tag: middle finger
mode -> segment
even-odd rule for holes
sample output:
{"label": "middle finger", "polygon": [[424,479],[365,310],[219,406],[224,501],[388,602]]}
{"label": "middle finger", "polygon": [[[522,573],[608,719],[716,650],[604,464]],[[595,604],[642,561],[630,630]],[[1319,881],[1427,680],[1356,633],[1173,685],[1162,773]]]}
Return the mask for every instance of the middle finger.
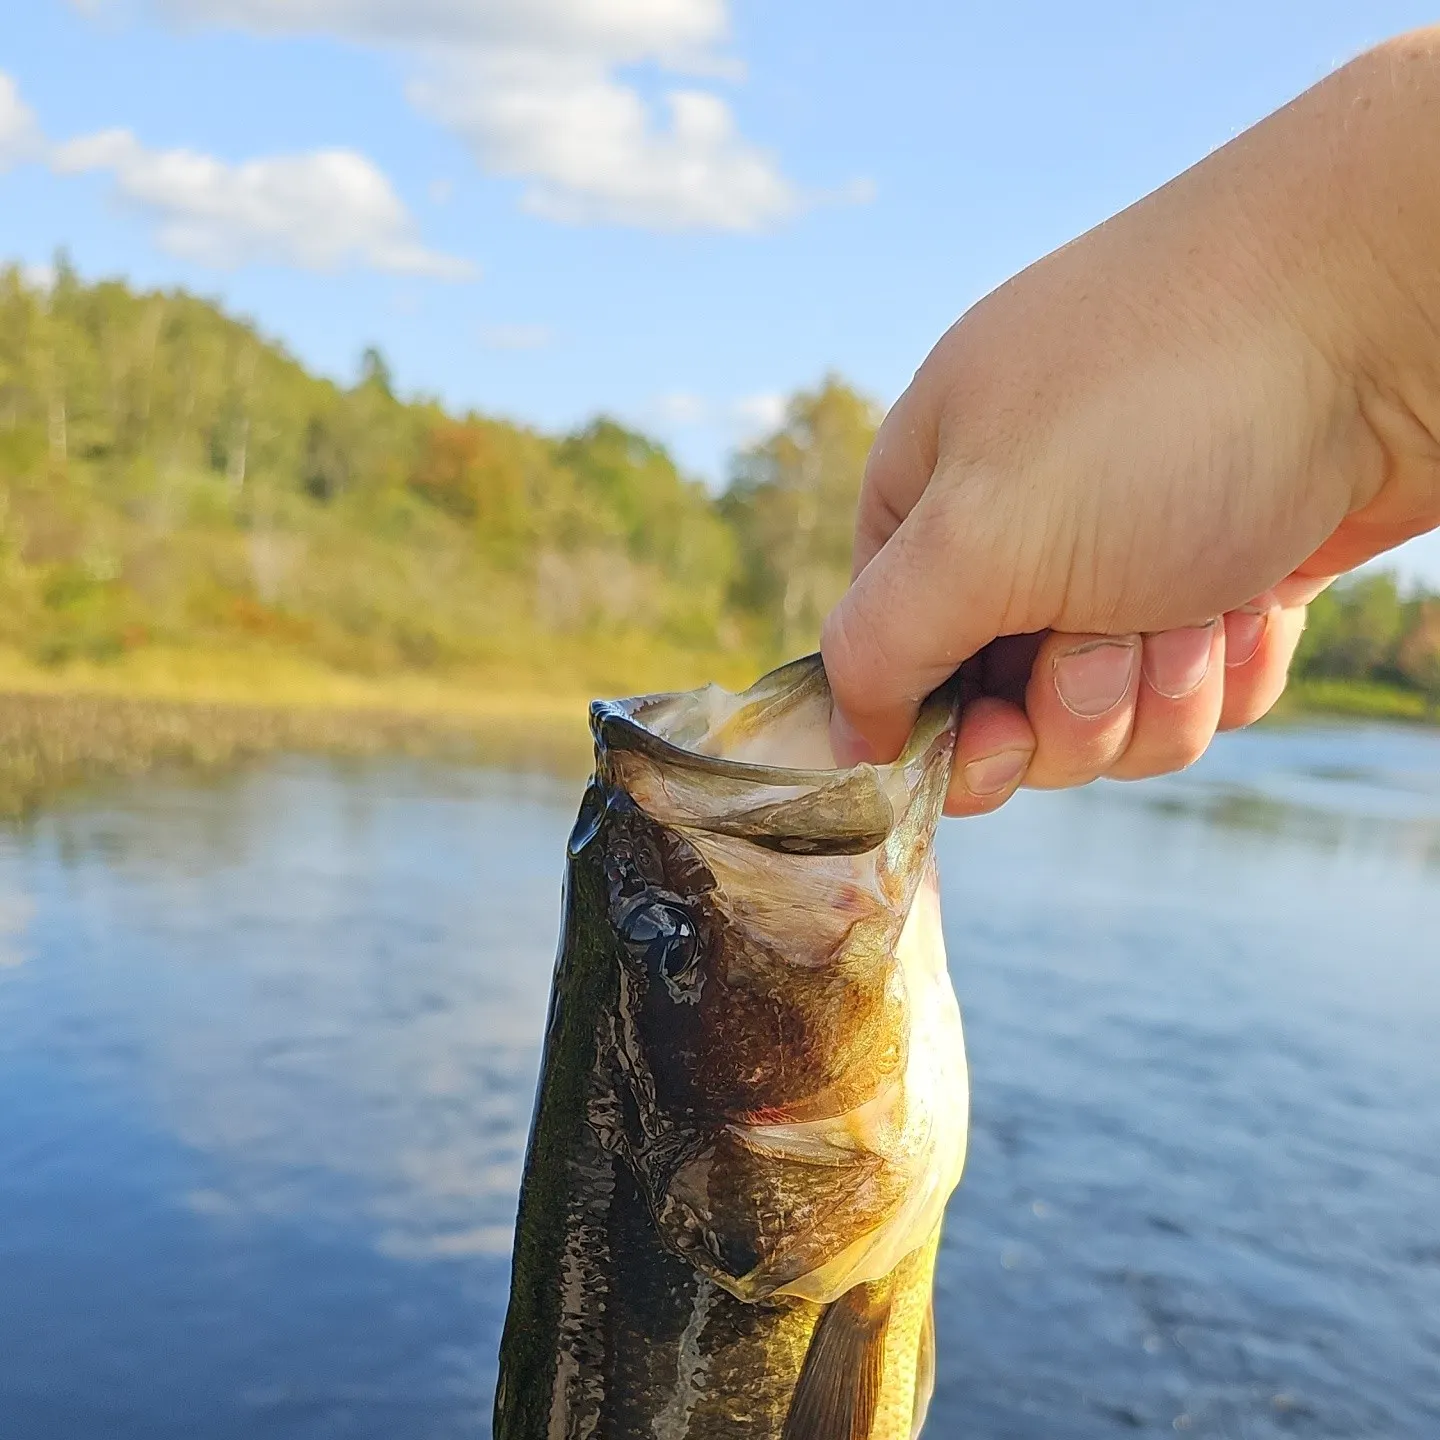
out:
{"label": "middle finger", "polygon": [[1124,751],[1131,733],[1140,674],[1141,645],[1139,636],[1106,636],[1051,633],[1041,642],[1026,691],[1026,710],[1036,734],[1036,749],[1024,782],[1032,788],[1058,788],[1084,784],[1107,772]]}

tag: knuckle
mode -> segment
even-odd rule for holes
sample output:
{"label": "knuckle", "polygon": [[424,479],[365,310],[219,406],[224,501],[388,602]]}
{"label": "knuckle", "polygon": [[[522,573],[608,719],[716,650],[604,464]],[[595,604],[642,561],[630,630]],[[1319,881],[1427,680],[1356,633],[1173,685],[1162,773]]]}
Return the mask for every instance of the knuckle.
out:
{"label": "knuckle", "polygon": [[997,810],[1013,797],[1013,791],[986,796],[978,796],[971,793],[961,784],[952,784],[946,800],[944,814],[953,817],[973,817],[991,813]]}
{"label": "knuckle", "polygon": [[1213,723],[1201,727],[1190,726],[1173,729],[1161,735],[1142,737],[1132,744],[1116,768],[1117,778],[1138,779],[1177,773],[1190,767],[1202,757],[1208,748],[1216,727]]}
{"label": "knuckle", "polygon": [[1113,757],[1063,751],[1054,746],[1046,747],[1041,748],[1027,775],[1026,784],[1029,788],[1048,789],[1077,788],[1088,784],[1106,774],[1112,767]]}
{"label": "knuckle", "polygon": [[852,594],[831,611],[822,626],[821,653],[832,694],[843,709],[851,713],[863,712],[873,687],[873,677],[883,657],[873,625]]}
{"label": "knuckle", "polygon": [[1234,694],[1227,694],[1219,728],[1225,731],[1244,728],[1261,720],[1271,711],[1284,692],[1287,678],[1282,672],[1277,682],[1269,685],[1248,687]]}

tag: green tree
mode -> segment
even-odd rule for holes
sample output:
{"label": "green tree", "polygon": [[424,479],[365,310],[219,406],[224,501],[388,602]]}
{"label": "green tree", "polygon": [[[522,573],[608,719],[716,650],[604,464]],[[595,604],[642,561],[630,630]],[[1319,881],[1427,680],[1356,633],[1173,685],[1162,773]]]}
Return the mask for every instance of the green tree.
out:
{"label": "green tree", "polygon": [[362,351],[360,366],[360,387],[372,387],[388,398],[394,398],[393,379],[391,369],[379,347],[369,346]]}
{"label": "green tree", "polygon": [[546,654],[541,631],[588,635],[584,651],[637,654],[734,649],[756,635],[793,648],[807,641],[847,576],[850,514],[875,417],[871,406],[834,378],[793,402],[784,427],[744,456],[722,504],[655,440],[605,417],[559,438],[488,416],[447,414],[436,402],[403,402],[379,350],[367,351],[350,388],[313,375],[253,325],[181,290],[138,292],[120,281],[87,282],[60,256],[51,282],[39,286],[13,265],[0,270],[0,638],[46,659],[113,657],[141,644],[290,646],[340,666],[474,664],[489,656]]}
{"label": "green tree", "polygon": [[1397,668],[1402,679],[1423,694],[1432,710],[1440,710],[1440,597],[1423,596],[1414,600],[1405,633],[1399,644],[1396,660]]}
{"label": "green tree", "polygon": [[740,556],[736,600],[765,621],[773,642],[785,654],[814,645],[823,617],[842,594],[849,578],[854,514],[865,463],[880,418],[876,406],[832,374],[815,390],[794,396],[779,430],[738,455],[729,489],[723,498],[722,511],[735,529]]}
{"label": "green tree", "polygon": [[1357,576],[1324,592],[1310,607],[1306,632],[1297,653],[1297,672],[1303,675],[1355,679],[1394,679],[1396,654],[1405,627],[1405,609],[1394,574],[1387,572]]}

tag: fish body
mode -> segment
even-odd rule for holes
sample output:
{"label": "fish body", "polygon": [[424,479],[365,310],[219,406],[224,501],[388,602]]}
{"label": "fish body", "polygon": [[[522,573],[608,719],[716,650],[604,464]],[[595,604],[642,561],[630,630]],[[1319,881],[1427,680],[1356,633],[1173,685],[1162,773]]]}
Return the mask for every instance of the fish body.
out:
{"label": "fish body", "polygon": [[596,768],[569,841],[562,929],[520,1208],[494,1423],[495,1440],[903,1440],[919,1434],[935,1373],[931,1288],[942,1213],[962,1170],[969,1119],[960,1015],[945,965],[932,847],[954,743],[954,710],[944,695],[927,702],[907,749],[893,765],[834,770],[826,736],[831,701],[818,656],[783,667],[738,696],[716,688],[593,706]]}

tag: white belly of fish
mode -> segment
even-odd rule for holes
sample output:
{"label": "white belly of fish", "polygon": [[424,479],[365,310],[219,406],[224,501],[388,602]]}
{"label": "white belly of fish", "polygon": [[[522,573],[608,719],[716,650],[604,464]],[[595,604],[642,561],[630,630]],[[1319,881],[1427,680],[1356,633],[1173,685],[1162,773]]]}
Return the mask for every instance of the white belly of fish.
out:
{"label": "white belly of fish", "polygon": [[859,1157],[878,1157],[891,1177],[898,1171],[906,1179],[902,1201],[883,1222],[814,1269],[775,1292],[824,1304],[835,1300],[856,1285],[880,1280],[934,1235],[963,1170],[968,1136],[969,1090],[960,1011],[947,968],[936,874],[931,864],[916,896],[894,951],[907,996],[910,1033],[906,1069],[897,1080],[869,1102],[839,1117],[806,1123],[736,1127],[748,1146],[763,1153],[821,1164],[853,1164]]}

